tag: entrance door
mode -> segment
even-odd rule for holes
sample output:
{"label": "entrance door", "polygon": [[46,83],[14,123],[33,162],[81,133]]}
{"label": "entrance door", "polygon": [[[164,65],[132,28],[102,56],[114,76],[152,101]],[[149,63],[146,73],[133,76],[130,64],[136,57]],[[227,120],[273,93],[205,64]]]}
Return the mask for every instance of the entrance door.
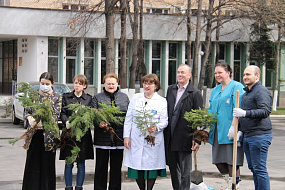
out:
{"label": "entrance door", "polygon": [[3,95],[11,95],[12,93],[12,87],[13,89],[12,83],[13,79],[15,82],[17,79],[17,40],[12,40],[10,41],[6,41],[0,42],[0,51],[1,49],[0,58],[1,75],[0,80],[0,94]]}

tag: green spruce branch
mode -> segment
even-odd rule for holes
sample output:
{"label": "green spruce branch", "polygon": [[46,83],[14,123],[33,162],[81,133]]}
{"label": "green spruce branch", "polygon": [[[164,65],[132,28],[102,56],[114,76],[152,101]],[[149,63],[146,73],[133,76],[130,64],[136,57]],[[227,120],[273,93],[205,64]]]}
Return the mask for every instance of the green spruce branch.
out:
{"label": "green spruce branch", "polygon": [[187,125],[193,129],[195,129],[198,127],[206,129],[212,129],[214,125],[217,121],[216,114],[210,113],[208,113],[206,109],[202,109],[200,108],[195,110],[193,109],[189,112],[185,112],[184,117],[191,125]]}
{"label": "green spruce branch", "polygon": [[[104,103],[98,103],[103,107],[99,109],[89,107],[78,103],[74,104],[70,104],[65,107],[69,110],[71,110],[74,112],[69,118],[70,125],[72,132],[72,136],[70,137],[75,137],[76,141],[80,141],[83,136],[85,135],[89,128],[93,128],[94,126],[94,122],[98,123],[99,124],[102,122],[108,125],[113,124],[123,125],[124,117],[119,117],[116,115],[125,113],[121,111],[119,106],[115,106],[115,105],[112,101],[111,105],[108,105]],[[72,154],[71,156],[66,158],[66,163],[69,164],[73,163],[76,159],[80,151],[80,148],[75,145],[73,148]],[[113,140],[113,136],[115,135],[116,136],[120,139],[112,127],[108,126],[107,127],[106,126],[108,132],[109,131],[111,135],[111,140]]]}
{"label": "green spruce branch", "polygon": [[[18,87],[17,92],[22,92],[24,96],[20,97],[16,97],[21,103],[24,108],[27,109],[31,110],[32,114],[31,115],[35,120],[37,124],[41,121],[46,131],[50,132],[55,137],[59,139],[60,135],[59,134],[59,129],[57,124],[53,117],[53,113],[54,111],[50,101],[48,100],[39,103],[38,92],[34,89],[28,84],[23,82],[18,84]],[[13,145],[18,141],[25,138],[26,144],[28,140],[30,140],[28,136],[30,133],[28,130],[28,133],[26,132],[20,137],[10,141],[8,142]],[[34,128],[37,126],[31,126]]]}
{"label": "green spruce branch", "polygon": [[[145,136],[148,131],[148,127],[155,126],[160,122],[155,122],[153,121],[153,117],[156,115],[150,111],[145,109],[145,107],[144,105],[142,110],[135,110],[140,114],[132,116],[136,119],[135,120],[134,123],[136,124],[138,129],[140,130],[141,134],[141,135]],[[155,137],[151,135],[151,133],[149,133],[149,135],[146,137],[145,138],[147,141],[147,143],[150,143],[152,147],[153,146],[155,145]]]}
{"label": "green spruce branch", "polygon": [[77,146],[74,146],[72,150],[71,149],[72,156],[66,157],[65,161],[67,165],[68,164],[71,164],[75,162],[77,157],[78,157],[80,150],[81,149]]}
{"label": "green spruce branch", "polygon": [[193,109],[189,112],[185,112],[184,116],[184,119],[190,123],[191,124],[187,126],[190,127],[193,129],[199,129],[192,134],[195,141],[196,142],[199,144],[201,144],[201,142],[205,142],[204,143],[208,142],[208,139],[209,135],[208,131],[212,129],[217,121],[216,114],[214,113],[208,113],[206,109],[202,109],[200,108],[196,110],[193,110]]}

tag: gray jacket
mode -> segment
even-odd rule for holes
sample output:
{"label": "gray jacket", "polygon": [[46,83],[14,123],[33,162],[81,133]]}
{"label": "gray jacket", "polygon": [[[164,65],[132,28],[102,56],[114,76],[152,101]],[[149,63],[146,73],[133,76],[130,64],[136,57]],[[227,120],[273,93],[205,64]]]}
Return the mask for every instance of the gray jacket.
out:
{"label": "gray jacket", "polygon": [[272,133],[272,128],[270,116],[272,103],[272,97],[268,89],[262,85],[260,81],[257,81],[249,90],[247,86],[243,89],[246,91],[243,96],[242,99],[241,105],[241,109],[246,110],[246,116],[242,118],[240,118],[241,130],[244,134],[245,137]]}

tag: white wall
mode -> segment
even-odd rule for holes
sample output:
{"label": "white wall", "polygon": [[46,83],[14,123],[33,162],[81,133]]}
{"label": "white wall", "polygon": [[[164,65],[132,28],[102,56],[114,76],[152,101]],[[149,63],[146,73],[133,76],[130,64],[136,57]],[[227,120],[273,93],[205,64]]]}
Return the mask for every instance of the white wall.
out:
{"label": "white wall", "polygon": [[37,54],[36,53],[37,57],[36,60],[37,62],[37,78],[38,80],[40,76],[43,72],[47,72],[48,70],[48,37],[37,37],[36,41],[37,49],[36,48]]}
{"label": "white wall", "polygon": [[[93,26],[88,28],[85,34],[85,30],[79,30],[80,27],[87,29],[79,24],[84,22],[79,19],[73,19],[76,17],[76,12],[69,11],[33,9],[4,7],[0,7],[0,27],[0,38],[4,38],[18,36],[50,36],[73,37],[80,37],[84,36],[90,38],[105,38],[105,17],[99,12],[95,14],[89,15],[90,17],[89,21],[93,23],[87,23],[87,26]],[[145,40],[162,40],[187,41],[187,32],[185,20],[183,20],[183,15],[160,15],[144,14],[144,21],[143,36]],[[225,23],[221,29],[221,37],[220,41],[239,41],[243,42],[249,40],[249,30],[251,22],[249,19],[236,19]],[[114,34],[116,39],[120,38],[120,14],[115,14],[115,29]],[[131,40],[132,36],[130,22],[127,22],[127,38]],[[201,36],[201,40],[205,39],[205,33],[203,30]],[[213,33],[213,41],[215,41],[215,30]],[[194,23],[197,17],[192,17]],[[195,35],[192,35],[192,40],[195,40]],[[70,24],[75,22],[75,25]],[[179,25],[176,23],[182,23]]]}
{"label": "white wall", "polygon": [[[17,65],[18,69],[17,82],[39,81],[39,76],[48,69],[48,38],[46,37],[28,37],[26,38],[19,38],[18,41],[18,58]],[[22,58],[22,64],[21,66],[18,59]]]}

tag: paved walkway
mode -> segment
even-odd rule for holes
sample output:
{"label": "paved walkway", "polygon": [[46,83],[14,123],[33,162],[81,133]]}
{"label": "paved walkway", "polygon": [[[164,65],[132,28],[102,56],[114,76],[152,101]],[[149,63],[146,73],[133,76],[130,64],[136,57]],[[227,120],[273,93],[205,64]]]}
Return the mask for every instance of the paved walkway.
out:
{"label": "paved walkway", "polygon": [[[24,132],[23,125],[13,125],[9,123],[0,123],[0,168],[0,190],[20,190],[21,186],[26,156],[26,151],[20,146],[24,143],[19,142],[13,146],[8,144],[8,140],[19,136]],[[285,188],[285,168],[284,153],[285,119],[281,118],[276,118],[272,120],[273,122],[273,133],[274,137],[271,145],[269,149],[268,163],[268,171],[271,178],[271,190],[280,190]],[[197,156],[198,162],[198,169],[204,171],[204,183],[208,186],[213,187],[217,190],[224,189],[225,185],[223,179],[220,178],[216,168],[211,162],[211,145],[207,144],[201,146]],[[245,160],[244,165],[241,169],[242,182],[240,184],[240,190],[254,190],[254,187],[250,171],[248,170],[246,160]],[[86,179],[84,185],[84,190],[89,190],[93,189],[94,160],[88,160],[86,163]],[[58,158],[59,153],[57,153],[56,167],[57,175],[57,189],[64,190],[64,181],[63,177],[64,165],[64,161],[59,161]],[[171,190],[171,181],[169,177],[165,178],[161,178],[156,181],[154,190],[164,189],[165,190]],[[133,190],[138,188],[135,182],[126,178],[122,185],[122,190]],[[124,174],[128,169],[123,167]]]}

